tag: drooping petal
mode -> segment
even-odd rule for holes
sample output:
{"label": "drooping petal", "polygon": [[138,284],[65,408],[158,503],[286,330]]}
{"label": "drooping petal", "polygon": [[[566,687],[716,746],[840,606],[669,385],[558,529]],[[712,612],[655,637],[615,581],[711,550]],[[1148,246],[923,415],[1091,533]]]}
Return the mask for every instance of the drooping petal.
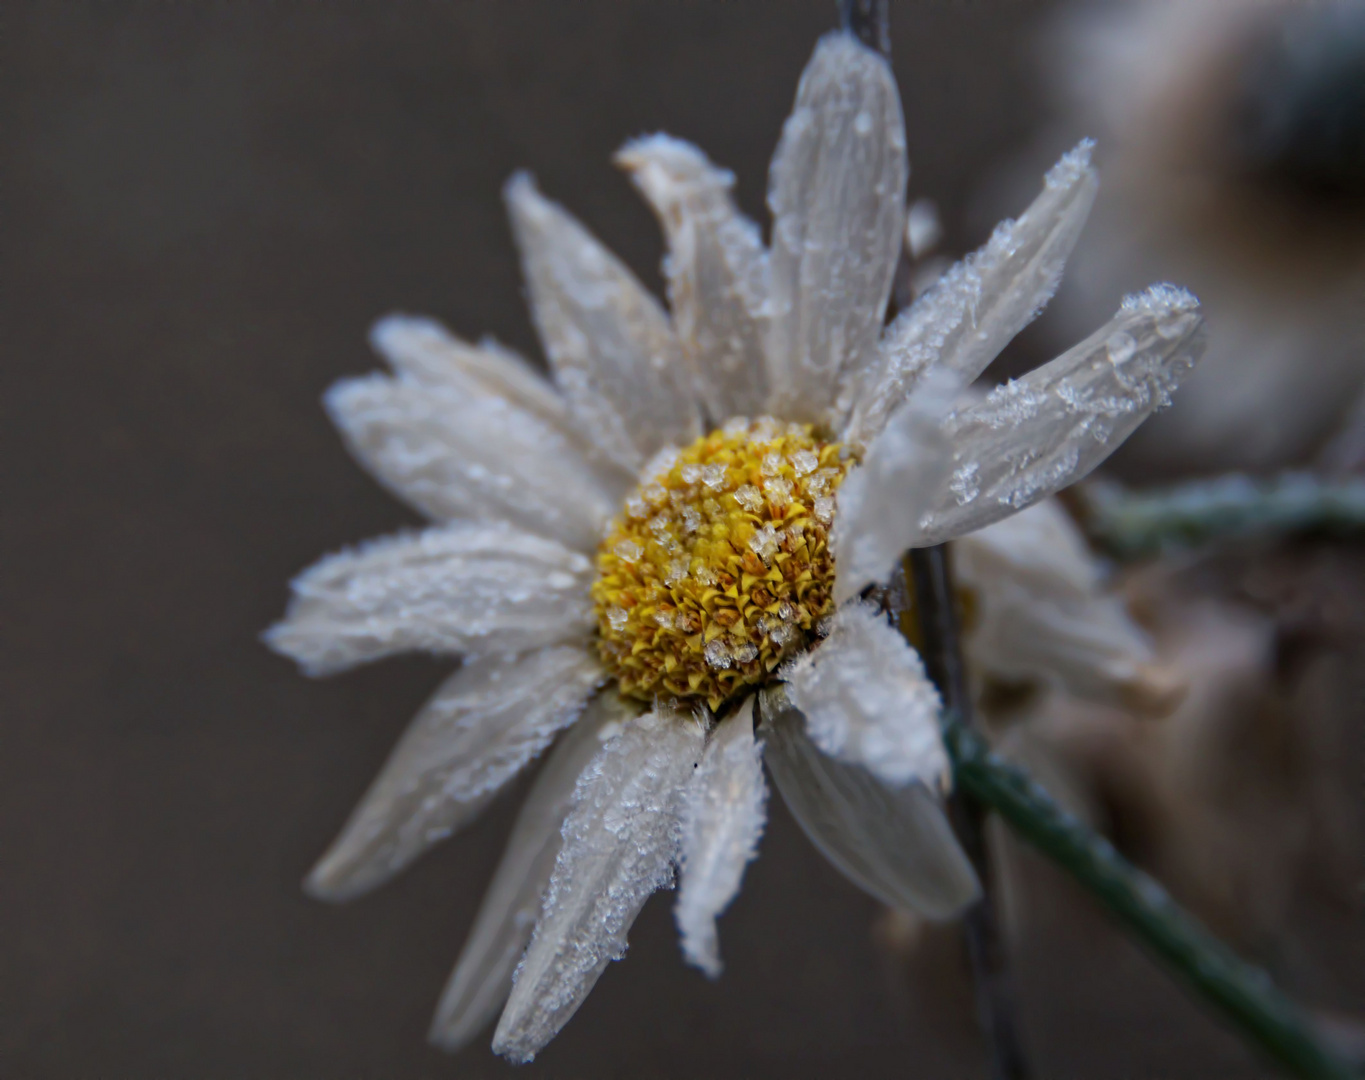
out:
{"label": "drooping petal", "polygon": [[[907,547],[928,546],[982,528],[1041,500],[1084,477],[1120,445],[1145,418],[1168,403],[1180,380],[1191,370],[1204,349],[1203,323],[1195,297],[1183,290],[1164,284],[1127,298],[1113,320],[1077,346],[1022,378],[997,387],[983,400],[957,411],[945,421],[945,430],[955,449],[951,480],[936,493],[914,534],[905,538]],[[886,489],[881,497],[899,498],[897,491]]]}
{"label": "drooping petal", "polygon": [[673,883],[673,864],[679,853],[683,791],[702,755],[706,732],[701,721],[669,711],[658,710],[626,723],[620,735],[605,745],[580,777],[563,831],[563,842],[531,942],[515,975],[512,992],[494,1035],[493,1049],[514,1062],[529,1062],[572,1016],[609,962],[624,956],[627,932],[650,894]]}
{"label": "drooping petal", "polygon": [[842,603],[868,585],[886,580],[906,549],[906,538],[915,535],[924,508],[947,481],[952,469],[952,448],[941,424],[962,386],[951,372],[935,372],[909,397],[869,447],[862,464],[851,470],[837,492],[837,513],[834,520],[833,549],[836,556],[835,602]]}
{"label": "drooping petal", "polygon": [[679,891],[675,911],[685,959],[714,979],[722,970],[715,921],[737,895],[746,865],[754,858],[766,821],[767,788],[763,777],[761,745],[754,737],[753,722],[754,701],[750,696],[735,713],[717,726],[706,746],[702,760],[686,790],[682,816],[682,850]]}
{"label": "drooping petal", "polygon": [[1013,680],[1029,680],[1044,674],[1076,696],[1152,714],[1163,714],[1175,706],[1183,690],[1180,680],[1157,663],[1151,645],[1118,598],[1103,592],[1098,566],[1077,528],[1057,502],[1048,500],[953,542],[955,579],[973,595],[973,620],[963,642],[974,670]]}
{"label": "drooping petal", "polygon": [[350,899],[387,881],[428,848],[471,821],[506,783],[549,745],[558,731],[573,722],[605,675],[597,659],[581,646],[556,646],[521,655],[471,659],[438,689],[412,722],[340,834],[307,878],[306,889],[314,897],[336,901]]}
{"label": "drooping petal", "polygon": [[1058,286],[1067,259],[1086,221],[1097,190],[1097,178],[1089,163],[1092,142],[1086,139],[1062,158],[1046,176],[1044,190],[1018,220],[1002,222],[986,245],[947,271],[937,284],[888,326],[875,360],[851,388],[856,402],[844,441],[859,447],[870,442],[921,377],[931,367],[947,368],[968,384],[979,376],[1010,340],[1040,313]]}
{"label": "drooping petal", "polygon": [[776,785],[803,830],[830,862],[855,884],[887,905],[916,912],[931,919],[949,919],[978,897],[980,889],[974,870],[956,839],[939,803],[923,785],[890,786],[860,766],[845,764],[823,753],[807,734],[805,721],[780,690],[763,692],[760,699],[766,761]]}
{"label": "drooping petal", "polygon": [[326,408],[354,454],[385,486],[427,515],[438,520],[467,519],[507,522],[534,533],[558,539],[576,550],[591,552],[599,541],[615,505],[571,440],[538,416],[517,407],[500,396],[452,383],[427,384],[405,375],[392,378],[378,373],[335,383],[325,397]]}
{"label": "drooping petal", "polygon": [[909,170],[897,84],[886,61],[845,32],[821,39],[800,80],[793,112],[787,120],[771,168],[768,200],[773,216],[771,267],[772,322],[768,345],[770,411],[785,418],[810,422],[842,421],[846,409],[834,400],[841,372],[857,370],[872,360],[902,242],[905,190]]}
{"label": "drooping petal", "polygon": [[941,700],[916,651],[876,608],[857,601],[841,606],[834,615],[829,636],[816,648],[800,656],[782,672],[791,704],[805,716],[808,735],[821,751],[846,763],[862,766],[885,783],[900,787],[916,781],[931,787],[947,783],[951,773],[939,729]]}
{"label": "drooping petal", "polygon": [[610,689],[595,697],[581,716],[559,739],[540,771],[519,814],[502,859],[487,890],[463,950],[442,995],[429,1035],[434,1044],[454,1052],[476,1036],[501,1010],[511,990],[513,972],[529,941],[561,844],[561,830],[578,778],[603,744],[635,710]]}
{"label": "drooping petal", "polygon": [[700,434],[700,420],[688,369],[665,312],[626,267],[565,210],[540,194],[530,176],[519,172],[507,185],[505,194],[529,292],[533,317],[558,382],[580,427],[606,457],[633,473],[664,445],[689,443]]}
{"label": "drooping petal", "polygon": [[757,416],[766,403],[765,340],[767,329],[767,257],[758,228],[738,211],[730,195],[734,175],[713,165],[699,149],[682,141],[660,134],[628,143],[616,157],[652,206],[664,227],[669,249],[664,266],[674,327],[698,384],[698,395],[716,424],[732,416]]}
{"label": "drooping petal", "polygon": [[296,660],[309,675],[324,675],[399,652],[424,651],[441,654],[509,652],[586,638],[595,624],[588,594],[592,561],[554,541],[501,525],[457,523],[381,538],[324,558],[295,578],[287,616],[263,635],[269,647]]}

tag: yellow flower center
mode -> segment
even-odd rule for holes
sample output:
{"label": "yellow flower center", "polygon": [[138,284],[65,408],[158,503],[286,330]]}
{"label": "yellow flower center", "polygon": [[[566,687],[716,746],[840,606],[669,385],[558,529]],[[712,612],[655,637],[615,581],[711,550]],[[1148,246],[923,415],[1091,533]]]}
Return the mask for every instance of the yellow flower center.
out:
{"label": "yellow flower center", "polygon": [[598,619],[600,653],[625,695],[648,701],[655,698],[704,699],[713,710],[746,687],[763,682],[783,660],[809,643],[831,608],[834,564],[828,543],[836,490],[854,461],[839,444],[820,440],[810,425],[783,424],[765,417],[734,420],[682,450],[656,459],[615,520],[597,555],[599,575],[591,590]]}

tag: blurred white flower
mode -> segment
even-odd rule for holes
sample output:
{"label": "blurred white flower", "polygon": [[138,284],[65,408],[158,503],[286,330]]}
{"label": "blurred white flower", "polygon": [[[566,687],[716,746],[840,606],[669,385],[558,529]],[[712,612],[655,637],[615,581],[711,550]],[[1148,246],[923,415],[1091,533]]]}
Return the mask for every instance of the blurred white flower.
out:
{"label": "blurred white flower", "polygon": [[[426,531],[386,538],[328,557],[298,577],[288,614],[267,641],[317,675],[414,648],[466,658],[414,721],[340,836],[307,880],[314,896],[345,900],[379,884],[473,817],[506,782],[552,744],[439,1008],[432,1038],[459,1047],[502,1009],[493,1048],[517,1062],[530,1060],[565,1024],[613,958],[647,897],[682,871],[677,913],[686,957],[711,975],[720,971],[714,921],[734,897],[766,821],[762,761],[813,842],[853,881],[890,905],[948,918],[977,895],[979,885],[936,800],[949,768],[938,730],[939,699],[912,647],[859,593],[890,576],[902,552],[1000,523],[1089,472],[1168,396],[1201,350],[1201,320],[1188,293],[1163,285],[1127,300],[1111,321],[1060,358],[976,401],[957,397],[1051,296],[1096,190],[1085,143],[1061,160],[1033,205],[883,330],[891,281],[904,236],[907,165],[901,107],[889,65],[846,33],[821,40],[802,80],[771,169],[772,248],[733,206],[728,175],[689,145],[660,135],[628,144],[617,159],[658,213],[667,235],[671,316],[585,229],[519,174],[505,191],[537,325],[555,376],[552,386],[504,349],[464,344],[428,320],[393,315],[376,325],[372,341],[395,372],[341,382],[326,405],[357,457],[387,486],[438,522]],[[966,563],[968,586],[990,597],[982,656],[1032,635],[1032,662],[1102,684],[1132,680],[1132,671],[1105,668],[1125,642],[1078,641],[1077,625],[1113,615],[1056,552],[1008,598],[994,586],[1015,572],[991,568],[989,530]],[[1029,624],[1029,597],[1048,596]]]}

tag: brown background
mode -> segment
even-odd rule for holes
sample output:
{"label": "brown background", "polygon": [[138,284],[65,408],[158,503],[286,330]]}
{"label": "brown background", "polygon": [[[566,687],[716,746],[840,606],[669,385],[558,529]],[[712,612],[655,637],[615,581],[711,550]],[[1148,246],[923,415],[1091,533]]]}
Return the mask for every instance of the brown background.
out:
{"label": "brown background", "polygon": [[[660,251],[654,224],[607,157],[627,137],[659,128],[696,141],[738,173],[740,203],[760,215],[767,159],[814,39],[834,22],[834,3],[303,3],[11,3],[3,10],[4,388],[0,396],[0,716],[0,1074],[9,1077],[486,1077],[510,1072],[480,1044],[453,1059],[426,1048],[424,1030],[510,824],[516,794],[378,894],[341,909],[306,900],[297,885],[444,668],[427,660],[390,661],[326,682],[307,682],[255,638],[282,611],[287,578],[325,551],[415,520],[350,462],[317,403],[332,379],[373,367],[364,336],[373,318],[394,309],[434,314],[469,336],[488,332],[535,355],[498,190],[512,169],[525,165],[653,284]],[[776,801],[762,854],[721,928],[727,972],[714,986],[680,963],[666,895],[649,903],[630,950],[526,1077],[981,1076],[967,999],[948,938],[907,979],[878,954],[870,928],[877,908],[823,863]],[[1257,1068],[1049,870],[1038,868],[1035,928],[1018,958],[1026,1035],[1045,1077],[1246,1077]],[[1047,4],[900,4],[894,12],[895,65],[905,97],[916,190],[940,200],[954,251],[984,239],[968,211],[980,178],[1027,148],[1043,113],[1028,46]]]}

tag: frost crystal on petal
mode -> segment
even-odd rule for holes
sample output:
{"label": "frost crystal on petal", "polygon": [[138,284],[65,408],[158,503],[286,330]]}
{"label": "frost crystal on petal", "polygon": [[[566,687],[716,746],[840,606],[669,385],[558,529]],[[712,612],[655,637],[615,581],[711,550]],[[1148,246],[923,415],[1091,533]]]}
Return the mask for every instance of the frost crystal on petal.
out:
{"label": "frost crystal on petal", "polygon": [[875,351],[902,239],[908,165],[899,95],[889,64],[849,34],[836,32],[821,40],[804,72],[771,167],[768,202],[773,215],[771,266],[772,320],[767,352],[772,392],[771,411],[788,419],[819,423],[843,419],[830,415],[840,372],[859,370]]}
{"label": "frost crystal on petal", "polygon": [[941,703],[937,691],[926,675],[917,653],[876,609],[856,601],[840,607],[833,617],[830,635],[820,646],[794,660],[782,673],[791,703],[805,715],[809,736],[824,753],[867,769],[889,784],[902,785],[915,781],[931,786],[946,784],[950,773],[938,726]]}
{"label": "frost crystal on petal", "polygon": [[738,893],[744,869],[755,856],[766,821],[767,788],[763,778],[760,743],[754,738],[752,696],[731,716],[718,725],[707,744],[701,763],[687,786],[682,815],[682,847],[680,885],[675,912],[686,960],[714,979],[722,972],[715,921]]}
{"label": "frost crystal on petal", "polygon": [[651,892],[673,884],[673,863],[680,853],[682,795],[702,755],[705,737],[703,723],[666,711],[650,713],[624,724],[621,734],[607,743],[580,776],[572,808],[563,826],[563,842],[530,945],[515,975],[513,989],[494,1036],[493,1050],[515,1062],[528,1062],[570,1019],[609,962],[624,955],[628,930]]}
{"label": "frost crystal on petal", "polygon": [[592,571],[590,559],[553,541],[505,526],[458,523],[383,538],[325,557],[296,578],[286,618],[263,635],[269,647],[296,660],[307,673],[320,676],[403,651],[424,651],[441,654],[508,652],[587,638],[595,622],[588,592]]}
{"label": "frost crystal on petal", "polygon": [[954,476],[970,471],[979,494],[963,503],[949,481],[943,484],[906,547],[934,544],[991,524],[1081,479],[1118,447],[1145,418],[1169,403],[1178,383],[1190,372],[1204,349],[1203,326],[1196,299],[1184,290],[1162,284],[1127,299],[1112,321],[1068,352],[1019,379],[994,389],[985,399],[957,411],[943,423],[954,448]]}
{"label": "frost crystal on petal", "polygon": [[616,158],[655,210],[665,231],[669,250],[664,265],[675,329],[697,381],[698,394],[715,421],[737,415],[753,415],[763,407],[766,389],[763,347],[767,326],[767,257],[757,227],[738,212],[729,194],[734,176],[712,165],[700,150],[680,140],[658,134],[626,144]]}
{"label": "frost crystal on petal", "polygon": [[461,1048],[498,1014],[511,990],[513,972],[529,940],[561,845],[561,829],[579,776],[600,749],[605,739],[631,717],[634,711],[615,694],[607,691],[594,699],[584,713],[556,743],[527,796],[464,947],[443,992],[430,1032],[431,1041],[449,1051]]}
{"label": "frost crystal on petal", "polygon": [[1057,288],[1067,259],[1086,221],[1098,184],[1089,160],[1092,143],[1087,139],[1063,157],[1048,174],[1043,192],[1017,221],[1002,223],[983,247],[947,271],[937,284],[891,323],[881,343],[878,360],[854,386],[855,407],[845,439],[855,447],[868,444],[910,390],[931,366],[956,372],[965,385],[975,379],[1014,336],[1042,310]]}
{"label": "frost crystal on petal", "polygon": [[606,677],[598,661],[581,647],[560,646],[517,657],[494,657],[470,660],[439,689],[416,716],[341,833],[308,877],[307,888],[312,895],[331,900],[349,899],[382,884],[428,848],[469,822],[498,790],[547,747],[557,732],[575,719],[592,692]]}
{"label": "frost crystal on petal", "polygon": [[939,804],[923,785],[891,786],[860,766],[846,764],[823,753],[807,734],[805,721],[781,689],[760,694],[765,761],[780,793],[805,833],[834,866],[859,887],[890,906],[916,912],[934,919],[950,919],[979,895],[979,883]]}
{"label": "frost crystal on petal", "polygon": [[522,259],[534,319],[557,379],[582,430],[608,458],[635,473],[665,444],[689,444],[701,432],[688,369],[663,309],[626,268],[566,211],[540,194],[528,174],[518,174],[506,185],[505,196]]}

